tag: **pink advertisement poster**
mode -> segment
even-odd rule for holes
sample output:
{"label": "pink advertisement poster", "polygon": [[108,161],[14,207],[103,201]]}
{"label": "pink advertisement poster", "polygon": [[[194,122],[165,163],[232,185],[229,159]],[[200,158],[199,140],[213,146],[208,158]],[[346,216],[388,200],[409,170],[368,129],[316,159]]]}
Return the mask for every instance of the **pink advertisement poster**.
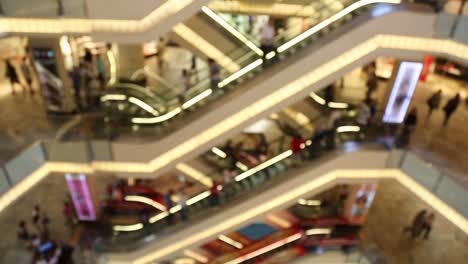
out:
{"label": "pink advertisement poster", "polygon": [[87,182],[85,174],[66,174],[65,176],[70,192],[78,219],[82,221],[96,221],[96,214],[90,192]]}

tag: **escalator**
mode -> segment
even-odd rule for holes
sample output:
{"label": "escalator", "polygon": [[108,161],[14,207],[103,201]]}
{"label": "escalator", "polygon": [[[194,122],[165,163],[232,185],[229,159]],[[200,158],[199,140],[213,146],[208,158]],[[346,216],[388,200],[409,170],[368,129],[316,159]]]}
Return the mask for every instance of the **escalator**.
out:
{"label": "escalator", "polygon": [[[389,151],[385,144],[379,144],[380,138],[376,133],[369,133],[367,138],[368,142],[359,144],[352,140],[340,140],[340,145],[335,149],[323,143],[328,140],[313,138],[311,143],[307,143],[303,151],[318,154],[300,165],[292,166],[294,158],[286,139],[278,138],[278,142],[287,142],[274,146],[276,155],[259,165],[237,175],[234,182],[222,186],[220,193],[221,205],[211,209],[210,192],[203,192],[187,200],[187,211],[189,215],[189,221],[169,228],[164,220],[168,213],[160,213],[150,218],[144,229],[138,231],[143,237],[147,234],[154,234],[151,240],[134,240],[124,240],[125,250],[137,249],[133,252],[124,254],[116,253],[103,255],[103,263],[148,263],[167,259],[181,253],[184,249],[196,247],[216,238],[218,234],[227,233],[247,224],[263,218],[271,212],[276,212],[294,205],[301,198],[313,196],[338,184],[351,183],[384,182],[390,180],[395,180],[449,220],[464,232],[468,232],[467,212],[464,212],[463,205],[440,192],[436,182],[428,184],[428,179],[421,179],[422,170],[414,171],[415,166],[421,168],[421,163],[412,153],[399,150]],[[468,195],[467,190],[460,190],[455,192],[459,199]],[[172,207],[171,213],[177,214],[181,208]],[[341,132],[339,126],[334,137],[342,133],[356,133],[354,132]],[[380,127],[375,127],[376,132],[384,134]],[[441,182],[451,180],[445,177]],[[123,237],[113,239],[114,243]]]}
{"label": "escalator", "polygon": [[[277,51],[270,59],[256,59],[240,71],[228,76],[213,90],[208,79],[200,82],[188,91],[185,103],[161,115],[150,118],[142,117],[130,118],[133,124],[142,126],[146,125],[162,127],[158,141],[151,144],[137,145],[131,143],[115,142],[112,147],[116,161],[151,162],[151,167],[154,171],[174,165],[180,160],[195,156],[207,149],[209,145],[214,145],[228,138],[253,121],[305,97],[311,92],[337,79],[343,74],[359,65],[365,64],[379,56],[390,54],[397,57],[418,59],[424,53],[433,52],[421,45],[410,48],[389,45],[378,49],[376,36],[387,35],[417,36],[430,39],[434,33],[433,25],[436,16],[416,7],[403,7],[383,5],[378,5],[364,11],[356,5],[357,11],[346,15],[342,12],[332,19],[325,20],[297,37],[287,39],[285,44],[278,46]],[[235,123],[225,117],[236,116]],[[410,26],[404,26],[403,21],[411,21]],[[270,64],[270,60],[277,60],[275,64]]]}

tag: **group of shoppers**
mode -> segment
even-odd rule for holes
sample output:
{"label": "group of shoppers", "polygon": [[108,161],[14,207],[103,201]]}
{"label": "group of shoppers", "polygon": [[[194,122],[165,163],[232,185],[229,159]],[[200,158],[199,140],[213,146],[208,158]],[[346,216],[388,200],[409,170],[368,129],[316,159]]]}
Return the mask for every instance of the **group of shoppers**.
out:
{"label": "group of shoppers", "polygon": [[30,94],[34,94],[34,90],[32,86],[32,82],[33,70],[29,60],[26,56],[21,59],[20,67],[21,73],[25,82],[21,82],[17,71],[12,62],[12,59],[7,59],[5,62],[6,68],[5,72],[5,76],[10,83],[12,94],[16,95],[15,86],[19,86],[23,88],[23,92],[29,92]]}
{"label": "group of shoppers", "polygon": [[18,225],[18,238],[25,243],[26,247],[34,251],[39,249],[37,248],[44,242],[50,240],[49,226],[50,220],[44,212],[42,212],[39,205],[34,205],[32,212],[31,222],[32,224],[32,229],[29,228],[25,220],[21,220]]}
{"label": "group of shoppers", "polygon": [[90,50],[86,50],[85,55],[79,63],[78,66],[74,66],[73,70],[68,74],[72,83],[76,111],[79,112],[90,108],[97,103],[93,100],[96,98],[95,94],[104,87],[106,81],[105,64],[100,54],[93,55]]}
{"label": "group of shoppers", "polygon": [[[444,119],[443,124],[444,128],[448,124],[451,117],[455,111],[456,111],[459,106],[461,101],[461,97],[459,93],[458,92],[455,96],[449,99],[442,109],[444,112]],[[428,112],[427,117],[429,119],[434,111],[439,110],[442,101],[443,95],[443,94],[442,90],[438,90],[432,95],[427,99]]]}

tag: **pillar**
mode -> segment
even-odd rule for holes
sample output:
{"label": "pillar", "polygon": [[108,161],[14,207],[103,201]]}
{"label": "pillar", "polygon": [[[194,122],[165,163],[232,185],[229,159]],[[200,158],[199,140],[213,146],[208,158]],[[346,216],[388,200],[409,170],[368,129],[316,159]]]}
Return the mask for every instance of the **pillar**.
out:
{"label": "pillar", "polygon": [[138,44],[118,44],[112,49],[116,58],[117,79],[129,79],[135,71],[144,67],[144,58],[142,45]]}

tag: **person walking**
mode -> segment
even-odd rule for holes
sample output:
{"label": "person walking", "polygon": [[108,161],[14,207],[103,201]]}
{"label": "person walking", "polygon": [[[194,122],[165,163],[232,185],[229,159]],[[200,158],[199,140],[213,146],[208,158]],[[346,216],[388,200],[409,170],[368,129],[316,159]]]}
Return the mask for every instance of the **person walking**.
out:
{"label": "person walking", "polygon": [[27,57],[25,57],[22,59],[21,68],[22,73],[27,85],[27,87],[24,87],[32,94],[34,94],[34,91],[32,87],[32,76],[30,68],[30,64],[28,62]]}
{"label": "person walking", "polygon": [[442,97],[442,90],[439,89],[439,90],[435,92],[432,96],[428,98],[427,103],[429,110],[428,108],[428,113],[427,118],[429,119],[435,109],[437,109],[441,106],[440,105]]}
{"label": "person walking", "polygon": [[6,70],[5,74],[6,78],[10,81],[12,93],[14,96],[16,93],[14,89],[14,85],[17,84],[21,85],[19,81],[19,79],[16,70],[9,60],[8,59],[5,61],[6,65]]}
{"label": "person walking", "polygon": [[435,215],[436,214],[432,213],[428,215],[423,219],[422,224],[421,231],[424,235],[424,239],[426,239],[426,241],[429,237],[430,231],[431,233],[433,223],[435,219]]}
{"label": "person walking", "polygon": [[270,17],[267,23],[266,23],[261,27],[260,32],[260,41],[261,47],[260,47],[264,54],[263,53],[264,58],[268,53],[274,51],[274,42],[276,34],[275,23],[274,25],[274,20]]}
{"label": "person walking", "polygon": [[443,109],[445,113],[445,117],[444,119],[443,126],[446,127],[451,117],[458,107],[460,103],[461,99],[461,97],[459,93],[457,93],[454,97],[450,99],[444,107]]}
{"label": "person walking", "polygon": [[413,219],[412,223],[411,225],[404,228],[403,231],[404,233],[409,232],[412,238],[416,238],[417,237],[421,234],[425,221],[427,214],[427,210],[423,209],[424,210],[419,211]]}

